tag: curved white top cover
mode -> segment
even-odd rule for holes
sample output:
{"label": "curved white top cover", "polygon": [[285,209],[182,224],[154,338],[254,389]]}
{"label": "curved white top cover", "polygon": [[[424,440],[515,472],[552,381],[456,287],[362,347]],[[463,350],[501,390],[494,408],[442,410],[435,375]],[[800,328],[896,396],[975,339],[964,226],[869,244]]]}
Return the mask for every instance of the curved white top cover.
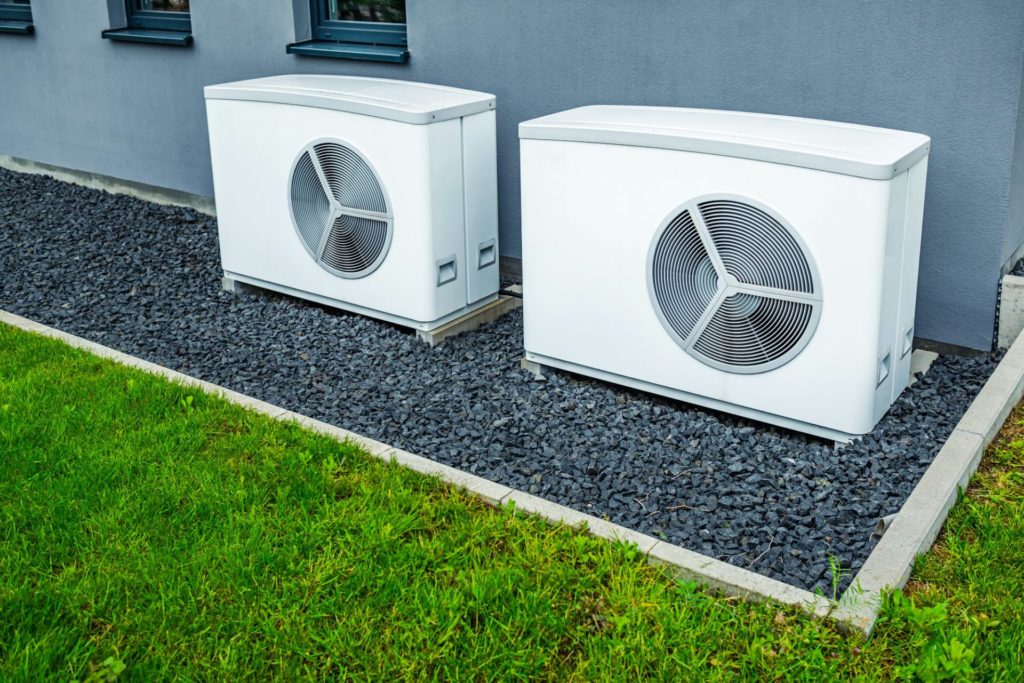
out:
{"label": "curved white top cover", "polygon": [[519,127],[520,138],[613,144],[671,149],[765,161],[875,179],[888,179],[900,174],[928,155],[931,138],[921,134],[867,126],[793,117],[714,110],[660,107],[598,105],[582,107],[523,122]]}
{"label": "curved white top cover", "polygon": [[495,95],[437,85],[385,79],[334,75],[284,75],[206,86],[204,91],[206,99],[242,100],[300,105],[368,115],[413,124],[428,124],[495,109]]}

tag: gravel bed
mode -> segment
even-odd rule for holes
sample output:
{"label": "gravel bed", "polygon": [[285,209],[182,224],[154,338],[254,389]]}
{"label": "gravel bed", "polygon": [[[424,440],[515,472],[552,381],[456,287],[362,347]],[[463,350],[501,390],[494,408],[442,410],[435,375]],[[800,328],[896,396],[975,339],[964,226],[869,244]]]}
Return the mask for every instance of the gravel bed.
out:
{"label": "gravel bed", "polygon": [[997,362],[995,357],[941,357],[918,383],[906,391],[873,433],[844,449],[798,434],[563,373],[543,383],[520,369],[522,320],[520,311],[432,350],[402,328],[279,296],[234,296],[221,290],[215,219],[191,210],[164,206],[0,169],[0,308],[354,431],[796,585],[833,594],[830,558],[840,564],[842,589],[876,543],[871,531],[880,517],[897,511]]}

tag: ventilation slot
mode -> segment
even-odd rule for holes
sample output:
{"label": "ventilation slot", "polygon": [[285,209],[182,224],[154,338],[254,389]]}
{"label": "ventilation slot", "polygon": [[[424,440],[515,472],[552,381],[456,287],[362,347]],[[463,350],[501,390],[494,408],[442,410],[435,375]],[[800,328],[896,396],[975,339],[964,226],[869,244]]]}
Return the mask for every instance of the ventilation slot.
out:
{"label": "ventilation slot", "polygon": [[326,141],[312,144],[297,159],[291,175],[291,211],[296,230],[305,248],[321,267],[337,275],[348,278],[364,277],[376,270],[386,255],[391,242],[393,223],[385,193],[374,171],[360,153],[338,142]]}
{"label": "ventilation slot", "polygon": [[677,214],[669,218],[655,237],[649,261],[648,282],[654,307],[665,328],[685,351],[707,365],[735,373],[761,373],[783,365],[800,352],[813,335],[820,313],[821,295],[812,261],[790,228],[761,208],[732,199],[713,198],[688,204]]}

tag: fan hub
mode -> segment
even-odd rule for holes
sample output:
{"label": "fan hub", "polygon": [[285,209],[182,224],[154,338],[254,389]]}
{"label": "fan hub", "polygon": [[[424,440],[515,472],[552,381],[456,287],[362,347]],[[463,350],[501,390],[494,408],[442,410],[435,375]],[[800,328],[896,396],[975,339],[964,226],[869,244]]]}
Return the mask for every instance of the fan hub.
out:
{"label": "fan hub", "polygon": [[764,372],[780,367],[796,356],[811,339],[820,316],[821,297],[815,265],[795,232],[767,210],[733,197],[708,197],[688,202],[666,219],[652,242],[648,263],[648,285],[655,311],[666,330],[686,352],[703,363],[727,372],[749,374]]}
{"label": "fan hub", "polygon": [[305,147],[294,164],[290,180],[292,219],[301,242],[312,258],[327,271],[344,278],[360,278],[368,275],[378,268],[385,258],[391,243],[393,221],[387,196],[377,174],[367,160],[353,148],[338,141],[322,140]]}

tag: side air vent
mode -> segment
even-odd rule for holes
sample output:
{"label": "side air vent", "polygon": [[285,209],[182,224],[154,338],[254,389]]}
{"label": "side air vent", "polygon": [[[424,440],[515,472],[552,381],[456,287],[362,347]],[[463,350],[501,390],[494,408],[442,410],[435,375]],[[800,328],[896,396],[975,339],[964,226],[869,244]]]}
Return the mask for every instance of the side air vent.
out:
{"label": "side air vent", "polygon": [[754,374],[780,367],[798,354],[812,337],[820,315],[821,291],[813,261],[793,230],[761,207],[731,198],[708,198],[689,202],[668,218],[655,236],[649,255],[648,284],[654,308],[666,330],[687,353],[708,365],[728,372]]}
{"label": "side air vent", "polygon": [[359,278],[368,275],[378,268],[386,255],[392,238],[393,222],[387,197],[379,178],[367,161],[354,149],[336,141],[320,141],[305,147],[292,168],[290,184],[290,208],[295,228],[303,245],[320,266],[332,273],[347,278]]}

